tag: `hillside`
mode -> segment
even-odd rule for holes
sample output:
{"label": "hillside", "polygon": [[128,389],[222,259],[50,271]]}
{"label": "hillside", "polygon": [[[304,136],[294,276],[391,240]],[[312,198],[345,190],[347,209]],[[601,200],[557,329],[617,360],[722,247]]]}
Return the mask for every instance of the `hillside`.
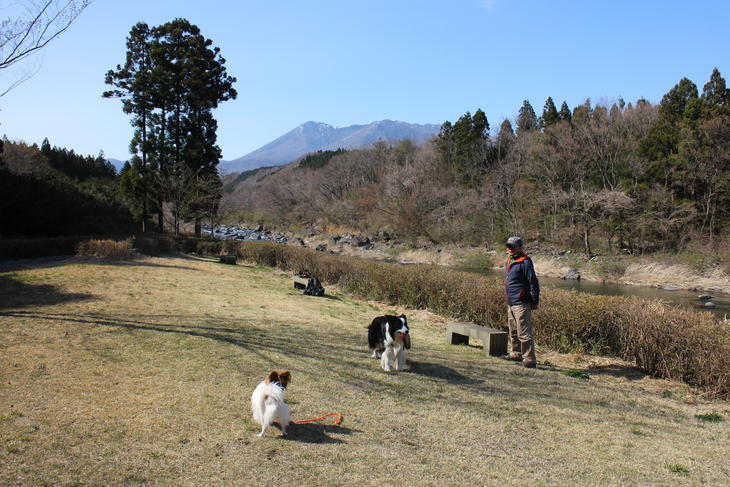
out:
{"label": "hillside", "polygon": [[364,125],[352,125],[341,127],[311,121],[305,123],[258,149],[242,157],[229,161],[221,161],[218,167],[221,174],[229,174],[235,172],[242,172],[266,166],[278,166],[292,161],[308,153],[320,150],[356,149],[365,147],[379,140],[387,141],[408,138],[419,144],[429,140],[439,133],[440,125],[430,124],[411,124],[389,119]]}

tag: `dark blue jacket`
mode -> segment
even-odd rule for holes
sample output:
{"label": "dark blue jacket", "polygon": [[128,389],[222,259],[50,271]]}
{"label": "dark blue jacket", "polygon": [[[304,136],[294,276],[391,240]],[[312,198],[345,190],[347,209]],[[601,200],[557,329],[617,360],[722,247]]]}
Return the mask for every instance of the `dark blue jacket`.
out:
{"label": "dark blue jacket", "polygon": [[510,266],[510,259],[507,260],[505,267],[505,285],[508,306],[517,305],[538,304],[540,291],[539,284],[531,259],[526,254],[522,253],[517,258],[515,262]]}

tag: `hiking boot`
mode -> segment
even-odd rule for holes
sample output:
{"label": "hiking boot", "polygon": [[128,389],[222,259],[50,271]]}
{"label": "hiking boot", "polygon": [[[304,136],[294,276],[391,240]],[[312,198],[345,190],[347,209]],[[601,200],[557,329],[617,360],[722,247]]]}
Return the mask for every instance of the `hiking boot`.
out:
{"label": "hiking boot", "polygon": [[515,361],[521,361],[522,359],[522,355],[517,353],[511,353],[507,355],[501,355],[500,358],[504,360]]}
{"label": "hiking boot", "polygon": [[516,364],[515,365],[526,368],[536,368],[536,363],[530,362],[526,362],[523,360],[516,362]]}

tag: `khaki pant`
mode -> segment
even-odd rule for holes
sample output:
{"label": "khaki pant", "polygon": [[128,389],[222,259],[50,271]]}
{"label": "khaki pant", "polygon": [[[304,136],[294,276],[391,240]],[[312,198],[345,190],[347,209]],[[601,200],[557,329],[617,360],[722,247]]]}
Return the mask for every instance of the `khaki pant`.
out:
{"label": "khaki pant", "polygon": [[531,319],[531,308],[529,304],[527,305],[514,305],[508,307],[508,324],[512,349],[512,353],[521,354],[524,362],[533,364],[537,363]]}

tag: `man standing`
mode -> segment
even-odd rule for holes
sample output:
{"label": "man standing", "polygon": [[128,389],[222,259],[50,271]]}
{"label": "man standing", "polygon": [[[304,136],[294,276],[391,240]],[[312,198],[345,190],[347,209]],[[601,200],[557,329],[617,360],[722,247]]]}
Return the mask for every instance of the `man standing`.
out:
{"label": "man standing", "polygon": [[531,259],[523,251],[523,242],[521,238],[513,236],[509,238],[506,244],[508,257],[505,267],[505,284],[508,309],[508,324],[512,350],[509,355],[502,355],[503,359],[516,361],[516,365],[528,368],[535,368],[537,363],[531,319],[531,311],[538,308],[539,298],[539,283]]}

